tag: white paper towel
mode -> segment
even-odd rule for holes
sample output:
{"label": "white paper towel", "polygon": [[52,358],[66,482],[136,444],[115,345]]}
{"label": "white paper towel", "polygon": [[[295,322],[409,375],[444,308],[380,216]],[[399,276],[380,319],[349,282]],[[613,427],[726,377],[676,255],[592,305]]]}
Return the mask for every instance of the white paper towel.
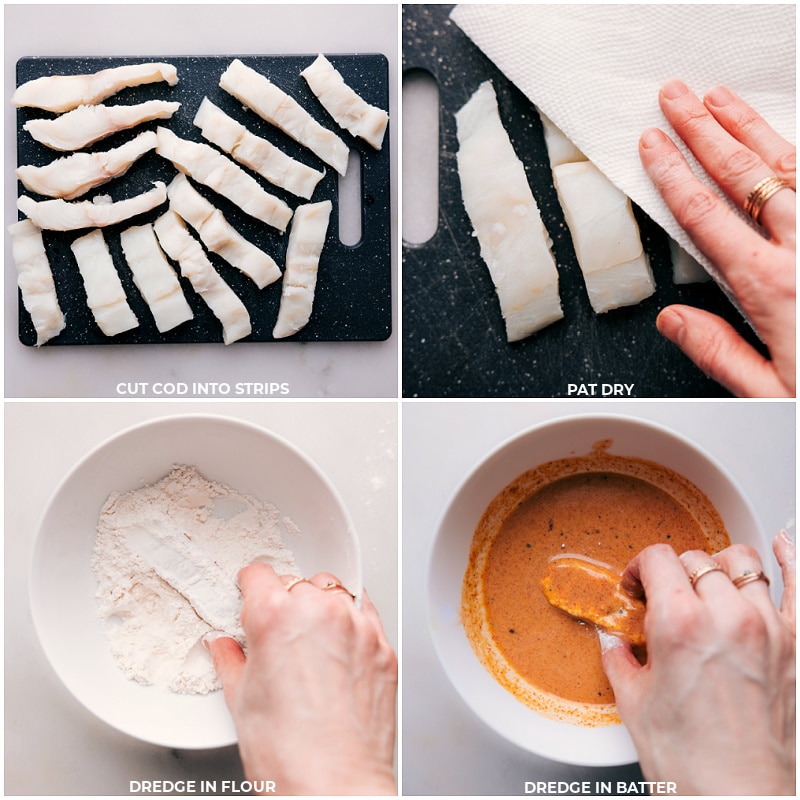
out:
{"label": "white paper towel", "polygon": [[638,156],[638,139],[644,129],[655,126],[667,131],[679,145],[699,177],[722,194],[667,123],[658,105],[658,90],[669,78],[679,77],[700,96],[718,83],[727,86],[750,104],[785,138],[795,141],[795,5],[494,5],[464,5],[455,7],[451,18],[520,90],[558,126],[608,178],[707,268],[727,290],[718,272],[680,228],[645,173]]}

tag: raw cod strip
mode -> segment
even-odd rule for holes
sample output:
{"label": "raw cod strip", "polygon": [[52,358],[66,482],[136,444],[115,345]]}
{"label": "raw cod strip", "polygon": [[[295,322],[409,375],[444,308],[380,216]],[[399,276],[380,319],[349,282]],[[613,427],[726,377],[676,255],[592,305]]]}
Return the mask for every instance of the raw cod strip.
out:
{"label": "raw cod strip", "polygon": [[486,263],[496,289],[509,342],[520,340],[563,317],[558,290],[558,273],[549,245],[548,238],[524,171],[500,119],[495,93],[490,81],[485,81],[456,115],[459,148],[457,158],[464,204],[480,244],[481,255]]}
{"label": "raw cod strip", "polygon": [[270,182],[304,199],[310,199],[316,186],[326,173],[307,166],[293,159],[266,140],[253,134],[243,125],[226,114],[208,99],[204,98],[194,119],[194,124],[201,129],[202,136],[231,155],[235,160],[254,171]]}
{"label": "raw cod strip", "polygon": [[352,134],[363,139],[377,150],[381,149],[388,122],[388,112],[368,103],[349,86],[345,82],[341,74],[333,66],[324,55],[319,54],[315,61],[300,73],[320,102],[338,125]]}
{"label": "raw cod strip", "polygon": [[301,144],[311,150],[323,161],[343,176],[346,172],[349,151],[347,146],[337,135],[320,124],[291,97],[272,83],[264,76],[235,58],[221,77],[219,85],[264,119],[278,127]]}
{"label": "raw cod strip", "polygon": [[615,308],[635,304],[655,293],[654,279],[641,243],[638,227],[628,198],[621,192],[589,161],[563,163],[553,169],[554,181],[585,282],[591,305],[598,314]]}
{"label": "raw cod strip", "polygon": [[95,230],[73,241],[71,247],[79,268],[85,287],[88,305],[98,326],[106,336],[113,336],[138,326],[138,320],[128,304],[124,289],[101,231]]}
{"label": "raw cod strip", "polygon": [[214,629],[243,640],[243,633],[240,623],[240,594],[235,584],[219,566],[165,518],[148,527],[132,527],[125,529],[127,543],[133,553],[137,555],[165,581],[188,601],[198,615]]}
{"label": "raw cod strip", "polygon": [[62,231],[75,230],[90,227],[103,227],[115,224],[150,210],[165,202],[167,198],[166,186],[163,182],[155,181],[153,189],[138,195],[120,201],[112,202],[108,196],[99,196],[91,200],[71,202],[60,199],[47,200],[38,202],[25,195],[18,198],[17,207],[42,229]]}
{"label": "raw cod strip", "polygon": [[155,232],[162,247],[172,260],[178,263],[183,276],[189,280],[196,291],[223,325],[223,342],[228,345],[252,333],[249,315],[244,305],[225,281],[221,278],[207,258],[199,243],[191,236],[180,217],[172,211],[168,211],[154,223]]}
{"label": "raw cod strip", "polygon": [[16,171],[16,175],[27,189],[41,195],[71,200],[94,188],[122,175],[143,155],[156,147],[157,139],[155,132],[145,131],[121,146],[107,151],[88,153],[77,153],[52,161],[44,166],[22,165]]}
{"label": "raw cod strip", "polygon": [[296,209],[287,247],[286,268],[283,280],[281,298],[278,316],[273,332],[274,338],[283,338],[293,335],[306,325],[311,315],[316,285],[319,259],[325,241],[332,205],[330,200],[303,205]]}
{"label": "raw cod strip", "polygon": [[18,274],[18,284],[22,294],[23,304],[31,316],[37,336],[36,346],[40,346],[60,333],[65,327],[66,323],[57,298],[53,276],[44,246],[41,229],[30,220],[22,220],[7,227],[11,237],[12,253]]}
{"label": "raw cod strip", "polygon": [[160,332],[166,332],[193,318],[193,313],[187,302],[174,270],[166,259],[159,245],[152,224],[147,224],[126,229],[120,233],[121,244],[127,263],[132,273],[134,282],[148,305]]}
{"label": "raw cod strip", "polygon": [[22,126],[36,140],[53,149],[61,151],[79,150],[116,132],[132,128],[146,121],[169,118],[180,108],[180,103],[157,100],[152,100],[136,105],[84,105],[53,119],[35,119],[27,122]]}
{"label": "raw cod strip", "polygon": [[580,161],[587,161],[586,157],[574,144],[543,112],[539,111],[539,115],[542,122],[546,146],[551,168],[564,163]]}
{"label": "raw cod strip", "polygon": [[228,158],[209,145],[182,139],[166,128],[158,127],[158,144],[156,150],[161,156],[172,162],[177,169],[223,196],[257,219],[271,225],[281,231],[285,231],[292,214],[291,208],[280,199],[264,190],[258,182]]}
{"label": "raw cod strip", "polygon": [[79,106],[96,104],[125,88],[150,83],[165,81],[171,86],[175,85],[178,81],[176,68],[170,64],[154,62],[120,66],[102,70],[93,74],[44,76],[24,83],[12,95],[11,102],[18,107],[32,107],[58,113],[66,112]]}
{"label": "raw cod strip", "polygon": [[279,267],[271,257],[241,236],[228,222],[222,213],[193,188],[186,175],[178,174],[167,188],[171,209],[175,212],[196,231],[207,248],[241,271],[253,280],[259,288],[263,288],[277,280],[281,275]]}

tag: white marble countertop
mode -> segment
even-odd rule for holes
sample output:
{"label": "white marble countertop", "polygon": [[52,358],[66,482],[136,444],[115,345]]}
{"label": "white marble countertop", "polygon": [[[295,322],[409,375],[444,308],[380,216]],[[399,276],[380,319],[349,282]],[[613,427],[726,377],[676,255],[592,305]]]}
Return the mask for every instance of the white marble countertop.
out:
{"label": "white marble countertop", "polygon": [[[89,346],[28,348],[18,339],[16,274],[12,268],[5,271],[5,397],[118,397],[118,383],[194,382],[234,383],[289,383],[291,397],[397,397],[397,119],[398,7],[394,4],[358,5],[157,5],[48,5],[45,12],[40,5],[8,5],[4,10],[4,96],[10,97],[15,87],[15,64],[20,57],[39,55],[182,55],[246,53],[290,54],[367,52],[384,54],[389,61],[392,164],[392,196],[393,334],[384,342],[308,343],[281,342],[258,345],[140,345],[135,347]],[[4,119],[6,165],[16,164],[16,128],[14,108],[7,102]],[[8,168],[4,178],[5,226],[17,220],[14,170]],[[5,262],[11,266],[10,244],[6,235]],[[42,14],[47,13],[47,25],[41,25]]]}
{"label": "white marble countertop", "polygon": [[434,652],[426,612],[426,566],[435,531],[449,500],[469,473],[490,451],[512,435],[550,418],[579,413],[614,413],[654,420],[693,440],[724,465],[746,491],[768,535],[786,527],[793,535],[795,519],[795,403],[729,402],[431,402],[403,402],[402,427],[403,477],[403,537],[402,560],[403,590],[403,698],[402,785],[404,795],[523,795],[525,781],[642,780],[637,764],[617,769],[595,769],[567,766],[534,756],[506,742],[475,717],[451,686]]}
{"label": "white marble countertop", "polygon": [[397,521],[397,402],[315,402],[231,403],[86,402],[9,402],[5,404],[6,501],[5,508],[5,795],[128,795],[130,780],[243,779],[236,747],[199,751],[171,750],[140,742],[107,726],[84,709],[65,688],[47,662],[33,628],[28,601],[28,572],[35,530],[46,503],[62,478],[88,451],[114,433],[148,419],[180,413],[222,414],[256,423],[287,439],[313,460],[339,492],[353,519],[363,554],[364,583],[380,614],[393,647],[398,646]]}

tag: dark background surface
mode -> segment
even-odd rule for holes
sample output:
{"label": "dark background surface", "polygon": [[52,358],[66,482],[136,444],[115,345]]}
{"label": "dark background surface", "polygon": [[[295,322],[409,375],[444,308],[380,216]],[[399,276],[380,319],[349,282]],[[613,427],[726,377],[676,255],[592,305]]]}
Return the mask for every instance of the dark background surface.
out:
{"label": "dark background surface", "polygon": [[[331,199],[334,206],[321,258],[313,310],[308,325],[287,341],[374,341],[387,339],[391,332],[390,167],[389,131],[379,152],[338,127],[320,105],[299,73],[316,58],[316,54],[305,56],[240,56],[242,61],[262,73],[287,92],[322,123],[360,153],[362,192],[362,239],[356,246],[343,245],[338,236],[338,174],[306,149],[249,110],[218,86],[219,77],[234,57],[26,58],[17,63],[17,85],[40,76],[52,74],[84,74],[127,63],[165,61],[177,67],[179,82],[172,88],[164,82],[128,88],[105,100],[106,104],[133,104],[152,99],[174,100],[183,103],[172,119],[154,121],[115,134],[85,149],[103,151],[120,145],[142,131],[164,125],[186,140],[205,141],[192,121],[204,95],[231,116],[296,159],[326,172],[310,201],[302,200],[254,175],[266,190],[284,199],[293,209],[303,203]],[[78,269],[68,244],[88,231],[44,232],[45,246],[68,327],[45,345],[222,342],[222,326],[185,279],[179,278],[196,318],[166,333],[159,333],[146,305],[134,285],[118,240],[121,229],[154,220],[166,210],[166,203],[150,212],[103,230],[131,306],[140,321],[139,327],[111,338],[104,336],[93,320]],[[280,299],[281,280],[260,290],[248,277],[212,253],[211,262],[244,303],[250,314],[253,333],[243,341],[271,341]],[[384,56],[377,54],[327,56],[349,85],[371,103],[388,110],[388,63]],[[224,213],[225,217],[243,236],[273,257],[283,271],[289,230],[283,234],[245,214],[233,204],[199,184],[192,184]],[[178,170],[152,150],[135,163],[125,175],[88,192],[80,201],[103,193],[120,200],[150,189],[155,179],[169,183]],[[21,126],[29,119],[54,116],[38,109],[18,109],[18,163],[40,165],[66,155],[37,143]],[[34,345],[36,337],[30,318],[19,299],[19,336],[24,345]],[[19,183],[19,191],[29,193],[35,200],[48,199],[28,192]]]}
{"label": "dark background surface", "polygon": [[[728,392],[697,369],[680,351],[657,332],[654,319],[664,306],[677,302],[698,306],[726,318],[751,343],[759,342],[748,325],[714,282],[678,286],[673,283],[667,235],[638,209],[634,208],[656,281],[656,294],[639,304],[596,315],[591,308],[554,186],[540,121],[534,106],[483,54],[448,17],[452,5],[404,5],[403,10],[403,70],[426,69],[438,82],[440,105],[439,212],[438,232],[424,245],[403,244],[403,397],[567,397],[567,383],[596,383],[599,397],[602,383],[634,384],[630,397],[729,397]],[[520,342],[508,344],[495,291],[462,202],[455,155],[457,144],[454,115],[486,79],[491,79],[497,94],[501,119],[523,164],[546,227],[553,241],[564,318]]]}

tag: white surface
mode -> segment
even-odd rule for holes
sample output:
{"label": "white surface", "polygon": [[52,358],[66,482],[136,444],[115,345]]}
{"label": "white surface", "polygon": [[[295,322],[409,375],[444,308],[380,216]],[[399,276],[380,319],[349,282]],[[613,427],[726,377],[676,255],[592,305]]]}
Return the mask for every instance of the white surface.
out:
{"label": "white surface", "polygon": [[[795,140],[795,6],[768,4],[575,4],[459,5],[452,18],[503,72],[618,187],[719,279],[719,273],[678,225],[644,171],[638,155],[638,137],[647,127],[669,128],[658,106],[658,89],[670,78],[680,78],[700,97],[715,85],[724,84],[752,105],[784,138]],[[700,178],[716,191],[716,186],[676,135],[674,137]],[[739,207],[730,206],[746,220]]]}
{"label": "white surface", "polygon": [[[397,103],[396,82],[398,9],[395,4],[346,6],[284,5],[41,5],[7,5],[4,10],[5,97],[9,98],[15,87],[15,63],[20,57],[38,55],[62,56],[248,54],[383,53],[389,60],[390,116],[393,191],[392,202],[393,326],[397,328],[397,166]],[[5,270],[5,397],[118,397],[117,383],[148,383],[152,383],[182,381],[288,383],[292,397],[395,397],[397,393],[397,332],[384,342],[346,343],[275,343],[230,345],[145,345],[133,347],[92,346],[28,348],[19,343],[17,328],[17,292],[13,268]],[[4,122],[6,165],[16,164],[15,110],[6,102]],[[5,226],[16,220],[16,181],[9,167],[4,179]],[[5,237],[6,265],[11,265],[9,239]]]}
{"label": "white surface", "polygon": [[[191,413],[223,414],[257,424],[286,439],[312,459],[337,489],[360,537],[365,587],[378,608],[391,643],[397,648],[397,457],[396,402],[189,403],[117,402],[5,403],[6,500],[5,513],[6,548],[5,751],[5,795],[72,795],[129,794],[129,780],[243,779],[236,747],[213,750],[174,750],[144,743],[116,731],[94,717],[70,695],[49,665],[34,633],[28,601],[28,573],[35,529],[52,492],[74,464],[107,437],[137,423],[167,415]],[[83,647],[77,628],[73,646]]]}
{"label": "white surface", "polygon": [[426,601],[426,574],[433,538],[449,501],[473,468],[504,440],[542,421],[570,414],[613,413],[651,420],[678,432],[707,451],[743,487],[768,538],[784,526],[793,534],[795,513],[795,403],[593,402],[471,402],[457,403],[407,402],[403,404],[403,731],[402,754],[404,794],[522,795],[525,781],[550,780],[641,780],[638,767],[596,768],[570,766],[533,755],[501,738],[468,709],[448,680],[434,650]]}

